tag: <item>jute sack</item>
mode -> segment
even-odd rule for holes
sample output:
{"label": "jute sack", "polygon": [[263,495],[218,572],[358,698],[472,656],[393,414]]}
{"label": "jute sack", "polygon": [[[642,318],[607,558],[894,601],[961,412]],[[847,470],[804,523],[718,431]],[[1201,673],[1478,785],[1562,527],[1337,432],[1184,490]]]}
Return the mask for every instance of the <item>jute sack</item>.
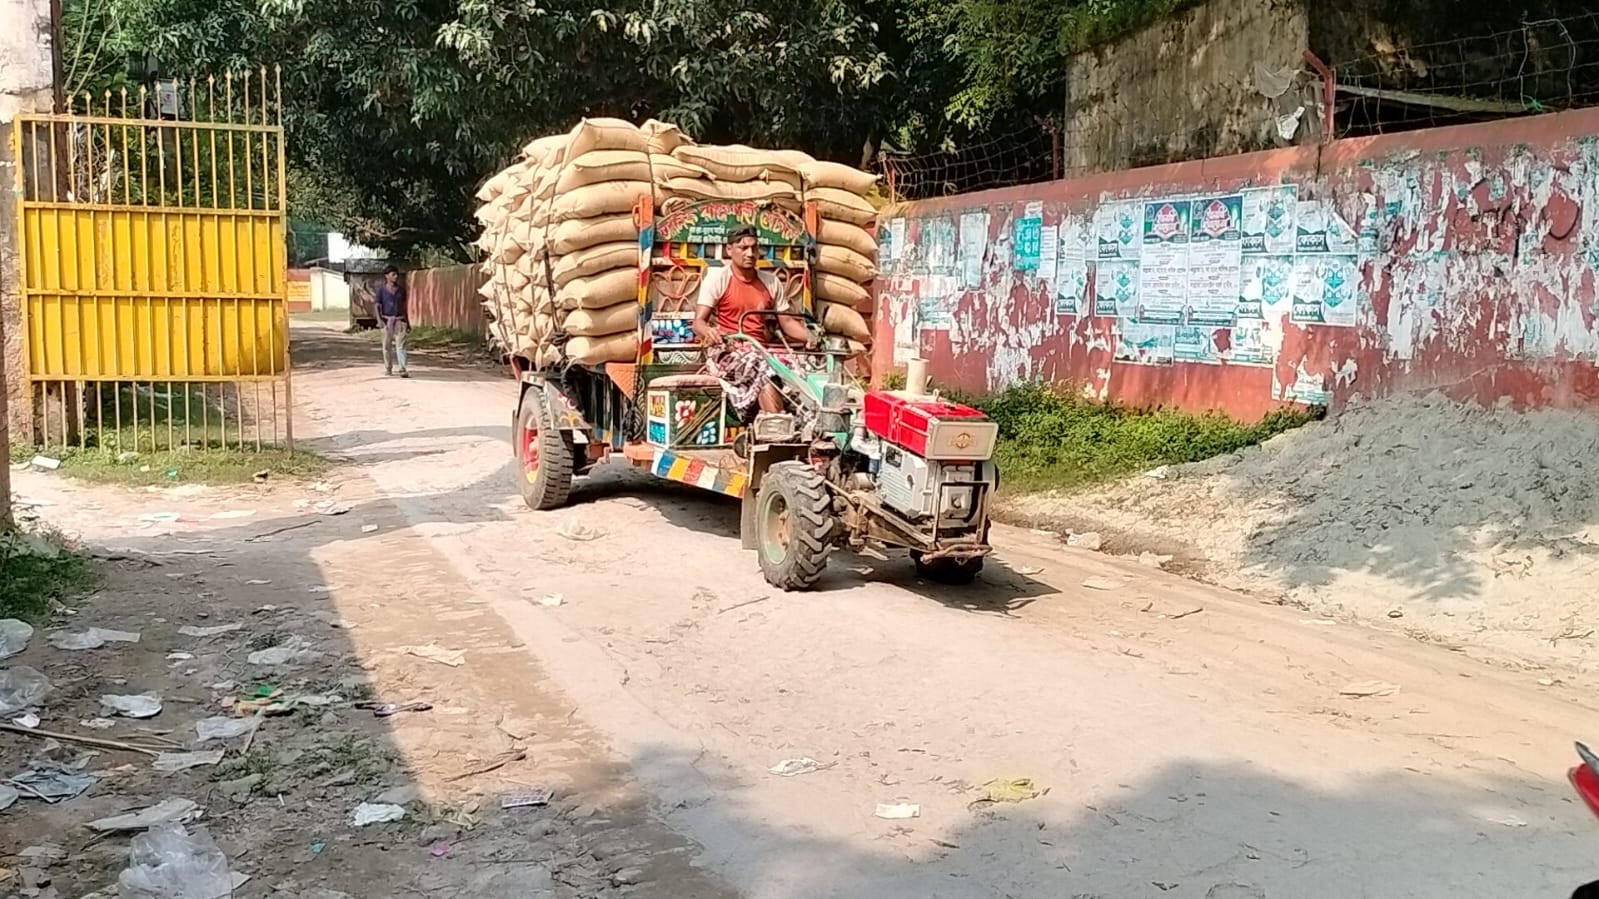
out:
{"label": "jute sack", "polygon": [[563,168],[559,166],[552,166],[537,170],[529,176],[530,192],[533,197],[540,201],[549,201],[556,195]]}
{"label": "jute sack", "polygon": [[502,194],[508,186],[511,177],[508,171],[501,171],[487,180],[478,190],[475,195],[476,199],[484,203],[490,202]]}
{"label": "jute sack", "polygon": [[799,195],[793,187],[785,183],[760,181],[734,182],[689,178],[675,178],[667,181],[663,186],[670,195],[691,199],[695,201],[720,200],[743,201],[785,201],[796,204],[799,200]]}
{"label": "jute sack", "polygon": [[811,155],[802,151],[790,149],[770,150],[771,155],[781,164],[797,172],[802,172],[805,166],[815,163],[817,161]]}
{"label": "jute sack", "polygon": [[497,229],[505,222],[509,215],[509,211],[504,205],[497,203],[491,203],[480,207],[474,214],[476,219],[485,226],[486,230]]}
{"label": "jute sack", "polygon": [[877,274],[875,266],[869,258],[849,248],[835,245],[819,244],[817,268],[821,273],[838,276],[853,282],[860,283],[873,280]]}
{"label": "jute sack", "polygon": [[803,182],[798,172],[781,162],[770,152],[741,147],[683,146],[673,152],[674,157],[709,171],[716,180],[735,183],[761,180],[784,183],[797,188],[802,186]]}
{"label": "jute sack", "polygon": [[526,252],[524,248],[515,241],[510,239],[502,239],[499,243],[493,256],[494,261],[500,264],[507,265],[513,264],[523,257]]}
{"label": "jute sack", "polygon": [[544,347],[539,350],[535,359],[535,364],[542,369],[547,369],[556,365],[561,360],[562,355],[559,349],[553,346]]}
{"label": "jute sack", "polygon": [[594,337],[634,331],[638,328],[639,306],[635,303],[620,303],[601,309],[580,309],[569,312],[564,323],[564,329],[569,335]]}
{"label": "jute sack", "polygon": [[834,219],[863,227],[870,225],[876,217],[876,210],[869,201],[860,196],[837,188],[820,187],[806,191],[806,199],[816,202],[819,214],[825,219]]}
{"label": "jute sack", "polygon": [[649,119],[640,127],[640,131],[645,135],[647,143],[647,151],[652,154],[670,154],[681,146],[692,145],[693,141],[676,125]]}
{"label": "jute sack", "polygon": [[550,221],[558,223],[574,219],[584,219],[611,214],[630,213],[641,197],[653,198],[653,185],[648,181],[615,181],[585,186],[570,192],[557,194],[550,216]]}
{"label": "jute sack", "polygon": [[550,251],[557,255],[569,254],[602,244],[626,240],[633,241],[636,245],[638,230],[630,212],[587,219],[575,219],[564,221],[554,226],[549,235]]}
{"label": "jute sack", "polygon": [[620,268],[638,269],[639,247],[638,242],[617,242],[600,245],[560,257],[553,269],[554,285],[559,289],[579,277],[588,277]]}
{"label": "jute sack", "polygon": [[840,304],[824,302],[818,302],[817,307],[818,316],[825,331],[869,344],[872,336],[871,331],[864,317],[854,309]]}
{"label": "jute sack", "polygon": [[636,126],[621,119],[599,117],[583,120],[570,132],[564,155],[565,160],[575,160],[595,150],[626,150],[647,152],[650,138]]}
{"label": "jute sack", "polygon": [[877,179],[875,175],[838,163],[823,161],[814,161],[798,168],[808,189],[825,188],[833,188],[843,190],[856,195],[864,195],[875,186]]}
{"label": "jute sack", "polygon": [[824,272],[820,272],[813,275],[812,286],[813,296],[818,300],[847,305],[853,308],[857,308],[870,302],[871,294],[867,288],[852,280]]}
{"label": "jute sack", "polygon": [[634,268],[615,270],[589,278],[578,278],[568,284],[559,291],[555,299],[556,305],[564,309],[601,309],[638,298],[638,271]]}
{"label": "jute sack", "polygon": [[635,331],[597,337],[578,336],[570,339],[565,345],[567,357],[581,364],[594,365],[610,362],[632,362],[636,360],[638,349],[638,339]]}
{"label": "jute sack", "polygon": [[519,294],[526,290],[530,282],[529,276],[521,271],[514,267],[507,267],[502,270],[504,274],[504,282],[508,290],[514,294]]}
{"label": "jute sack", "polygon": [[876,260],[878,249],[877,242],[871,233],[864,228],[847,222],[823,218],[819,224],[817,235],[818,244],[843,247],[852,250],[870,260]]}
{"label": "jute sack", "polygon": [[525,145],[522,149],[523,158],[536,167],[540,166],[557,165],[561,162],[561,156],[569,138],[569,134],[561,134],[538,138]]}
{"label": "jute sack", "polygon": [[710,178],[710,173],[703,169],[681,161],[669,155],[620,150],[601,150],[591,152],[568,163],[560,172],[556,190],[562,193],[586,186],[611,181],[652,181],[659,183],[674,177]]}

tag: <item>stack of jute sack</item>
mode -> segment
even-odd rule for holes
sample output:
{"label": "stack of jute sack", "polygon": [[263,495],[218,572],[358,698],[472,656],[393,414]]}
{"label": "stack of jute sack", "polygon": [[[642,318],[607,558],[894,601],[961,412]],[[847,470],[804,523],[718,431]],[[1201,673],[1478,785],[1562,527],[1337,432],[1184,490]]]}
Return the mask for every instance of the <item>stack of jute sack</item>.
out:
{"label": "stack of jute sack", "polygon": [[478,192],[485,285],[480,289],[498,344],[544,369],[565,357],[584,364],[634,360],[637,350],[637,300],[640,287],[638,231],[632,211],[641,197],[649,197],[657,213],[665,214],[704,200],[764,200],[799,212],[807,201],[815,202],[821,220],[817,236],[819,250],[812,281],[816,310],[825,330],[864,343],[870,342],[871,296],[869,284],[876,274],[875,207],[867,198],[876,177],[844,165],[818,161],[801,152],[696,145],[675,126],[652,120],[639,127],[618,119],[585,119],[568,134],[539,138],[526,146],[517,162],[490,178]]}

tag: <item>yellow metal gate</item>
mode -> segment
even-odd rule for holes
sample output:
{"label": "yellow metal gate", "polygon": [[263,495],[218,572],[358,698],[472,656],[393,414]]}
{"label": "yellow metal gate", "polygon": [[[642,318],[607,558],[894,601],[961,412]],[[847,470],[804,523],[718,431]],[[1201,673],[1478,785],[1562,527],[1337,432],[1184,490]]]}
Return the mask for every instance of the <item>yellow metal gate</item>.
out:
{"label": "yellow metal gate", "polygon": [[285,163],[279,78],[264,69],[244,75],[158,85],[156,89],[75,98],[68,113],[19,115],[13,128],[21,257],[23,328],[36,443],[93,446],[118,452],[189,448],[290,448],[293,442],[286,292]]}

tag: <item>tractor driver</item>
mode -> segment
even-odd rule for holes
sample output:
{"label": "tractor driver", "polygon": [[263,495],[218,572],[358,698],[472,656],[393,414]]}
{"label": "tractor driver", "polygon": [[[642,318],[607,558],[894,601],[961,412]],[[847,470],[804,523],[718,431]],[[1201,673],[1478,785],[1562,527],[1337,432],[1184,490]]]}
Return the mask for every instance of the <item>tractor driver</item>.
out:
{"label": "tractor driver", "polygon": [[[727,397],[743,421],[750,421],[757,407],[764,412],[782,412],[785,406],[763,352],[743,340],[725,340],[725,336],[743,331],[766,345],[773,345],[769,333],[775,318],[767,316],[744,318],[745,313],[765,311],[790,312],[792,307],[775,275],[757,268],[759,253],[756,228],[745,226],[732,231],[725,245],[727,265],[707,268],[697,298],[693,330],[706,348],[707,367],[722,383]],[[791,344],[814,348],[816,340],[801,318],[786,315],[776,317],[775,324]]]}

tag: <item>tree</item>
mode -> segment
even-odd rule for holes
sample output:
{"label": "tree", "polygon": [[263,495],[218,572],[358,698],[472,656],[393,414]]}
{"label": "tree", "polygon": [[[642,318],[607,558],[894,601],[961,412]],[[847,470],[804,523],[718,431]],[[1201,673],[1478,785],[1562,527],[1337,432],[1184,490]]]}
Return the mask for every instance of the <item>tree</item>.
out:
{"label": "tree", "polygon": [[362,241],[405,254],[426,245],[464,257],[474,233],[472,192],[532,137],[568,129],[581,116],[657,117],[677,123],[698,139],[795,147],[857,165],[885,141],[904,149],[926,148],[981,132],[989,122],[1023,114],[1058,85],[1061,55],[1101,23],[1185,0],[958,0],[795,0],[480,0],[67,0],[73,7],[99,11],[72,27],[106,29],[122,47],[148,51],[173,75],[202,77],[225,71],[281,65],[291,168],[291,208],[301,217],[328,221]]}

